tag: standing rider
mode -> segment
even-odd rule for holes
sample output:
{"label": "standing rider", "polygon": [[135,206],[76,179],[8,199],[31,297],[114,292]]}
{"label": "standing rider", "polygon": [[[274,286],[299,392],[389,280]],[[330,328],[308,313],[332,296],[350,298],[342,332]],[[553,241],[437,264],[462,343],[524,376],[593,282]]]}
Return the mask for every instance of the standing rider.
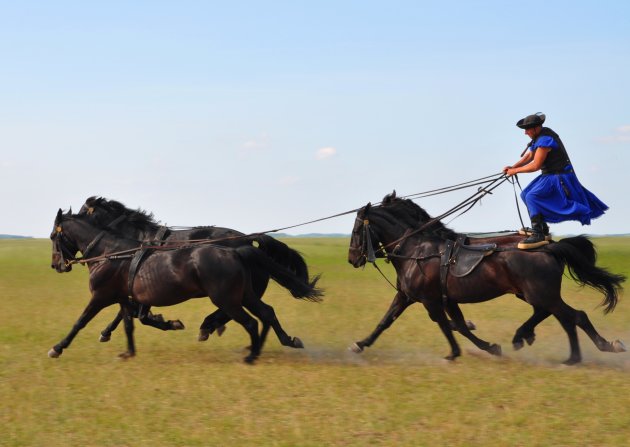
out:
{"label": "standing rider", "polygon": [[544,114],[538,113],[523,118],[516,123],[518,127],[525,130],[525,134],[531,139],[522,158],[512,165],[503,168],[503,173],[510,176],[520,173],[543,171],[521,192],[521,198],[525,202],[532,224],[532,233],[517,245],[521,249],[530,249],[539,247],[549,243],[549,229],[546,222],[557,223],[570,220],[575,220],[589,226],[591,220],[604,214],[608,207],[592,193],[582,186],[578,180],[564,146],[557,133],[549,128],[542,126],[546,118]]}

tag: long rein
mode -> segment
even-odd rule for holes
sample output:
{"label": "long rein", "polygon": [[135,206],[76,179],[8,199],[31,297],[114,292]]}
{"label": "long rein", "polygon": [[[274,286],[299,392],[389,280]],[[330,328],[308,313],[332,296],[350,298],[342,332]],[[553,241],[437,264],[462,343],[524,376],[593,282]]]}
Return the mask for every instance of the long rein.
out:
{"label": "long rein", "polygon": [[[371,240],[371,231],[369,219],[364,219],[364,225],[365,237],[367,248],[366,261],[372,264],[380,274],[396,291],[400,289],[391,282],[378,266],[376,262],[376,257],[384,257],[386,262],[390,262],[392,258],[411,260],[418,262],[441,257],[443,252],[436,253],[425,256],[403,256],[395,253],[401,243],[410,237],[423,231],[442,219],[462,210],[464,210],[455,217],[459,217],[467,212],[487,194],[493,194],[491,192],[506,181],[512,183],[514,187],[516,203],[520,219],[522,224],[522,219],[516,195],[516,189],[515,184],[521,185],[515,175],[513,180],[509,177],[501,173],[500,175],[489,176],[484,178],[493,178],[489,185],[483,188],[479,188],[474,194],[442,214],[429,220],[416,229],[406,232],[399,238],[387,244],[380,244],[380,246],[375,252]],[[426,194],[422,196],[435,195],[428,192],[412,195],[417,196]],[[391,253],[387,253],[387,249],[392,246],[396,247]],[[460,185],[455,185],[453,190],[460,189],[455,187]],[[478,183],[484,185],[487,181]],[[382,252],[382,256],[378,255]]]}
{"label": "long rein", "polygon": [[[92,257],[86,257],[89,252],[106,233],[110,229],[122,220],[123,216],[121,216],[111,223],[100,233],[95,238],[89,245],[82,257],[77,259],[67,260],[65,264],[87,264],[91,262],[132,258],[140,250],[174,250],[194,247],[200,245],[216,245],[217,243],[260,236],[270,233],[274,233],[355,213],[361,209],[357,208],[351,210],[293,225],[266,231],[214,239],[196,239],[176,242],[164,243],[160,241],[151,240],[143,241],[139,247],[114,252]],[[488,183],[489,179],[493,179],[489,186],[501,179],[499,183],[491,188],[481,188],[472,196],[441,215],[431,220],[416,230],[393,242],[397,243],[423,230],[437,221],[458,211],[467,206],[469,207],[459,215],[466,212],[484,196],[508,179],[502,173],[488,176],[446,187],[413,194],[401,198],[418,198],[441,194]],[[183,229],[191,229],[196,227],[176,227]],[[385,250],[385,246],[379,250]],[[383,203],[379,202],[374,205]]]}

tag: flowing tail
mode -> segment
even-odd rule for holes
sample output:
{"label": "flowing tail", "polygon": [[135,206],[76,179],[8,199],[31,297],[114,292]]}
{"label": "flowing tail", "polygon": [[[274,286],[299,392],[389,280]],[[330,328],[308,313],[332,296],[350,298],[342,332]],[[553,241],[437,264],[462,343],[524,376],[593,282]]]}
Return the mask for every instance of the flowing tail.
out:
{"label": "flowing tail", "polygon": [[626,279],[625,275],[611,273],[607,269],[595,266],[597,255],[593,244],[586,236],[576,236],[563,239],[556,243],[548,245],[547,249],[553,253],[558,259],[567,265],[570,276],[581,285],[587,285],[604,294],[604,298],[601,305],[605,306],[604,313],[608,313],[614,310],[620,293],[623,289],[622,284]]}
{"label": "flowing tail", "polygon": [[303,273],[307,274],[306,279],[293,271],[269,256],[261,249],[250,246],[243,246],[236,249],[241,258],[249,265],[254,268],[259,267],[269,274],[269,276],[290,292],[293,297],[313,301],[322,301],[323,291],[315,286],[321,275],[315,276],[312,280],[308,278],[308,274],[305,263]]}
{"label": "flowing tail", "polygon": [[288,269],[292,272],[299,278],[305,282],[309,282],[309,277],[308,268],[305,261],[299,252],[291,248],[284,243],[266,234],[259,234],[252,239],[259,243],[258,248],[277,263]]}

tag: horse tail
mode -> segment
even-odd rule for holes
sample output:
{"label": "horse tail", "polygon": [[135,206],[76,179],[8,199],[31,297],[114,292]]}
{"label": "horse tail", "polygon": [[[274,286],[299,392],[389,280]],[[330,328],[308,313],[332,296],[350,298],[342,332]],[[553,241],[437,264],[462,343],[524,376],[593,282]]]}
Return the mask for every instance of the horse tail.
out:
{"label": "horse tail", "polygon": [[601,305],[605,306],[604,313],[608,313],[613,311],[618,301],[619,295],[623,288],[622,284],[626,279],[625,275],[611,273],[606,269],[595,265],[597,257],[596,251],[592,242],[585,236],[576,236],[563,239],[558,242],[548,245],[548,250],[552,252],[560,261],[566,264],[570,276],[581,285],[587,285],[604,294],[604,298]]}
{"label": "horse tail", "polygon": [[237,253],[250,267],[259,268],[269,274],[269,276],[290,292],[293,297],[313,301],[322,301],[323,291],[315,286],[321,275],[315,276],[312,280],[307,277],[306,280],[282,264],[277,262],[260,249],[250,246],[242,246],[236,248]]}
{"label": "horse tail", "polygon": [[284,243],[266,234],[259,234],[252,239],[258,243],[258,248],[274,261],[291,271],[299,278],[305,282],[309,282],[309,275],[306,263],[301,254]]}

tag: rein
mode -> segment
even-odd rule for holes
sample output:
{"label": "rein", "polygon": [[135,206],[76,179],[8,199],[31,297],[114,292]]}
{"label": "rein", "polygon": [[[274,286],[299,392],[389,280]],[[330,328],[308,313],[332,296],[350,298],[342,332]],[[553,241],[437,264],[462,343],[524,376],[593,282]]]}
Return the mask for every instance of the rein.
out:
{"label": "rein", "polygon": [[[92,250],[106,233],[105,229],[89,244],[81,258],[74,258],[66,261],[66,265],[77,264],[85,264],[105,260],[125,259],[132,258],[134,254],[140,250],[148,249],[157,250],[172,250],[188,248],[198,245],[211,244],[232,240],[236,240],[254,237],[270,233],[274,233],[354,213],[362,208],[357,208],[351,210],[293,225],[260,232],[214,239],[198,239],[166,243],[152,240],[143,241],[139,247],[101,255],[93,257],[87,257],[88,253]],[[417,198],[443,194],[462,189],[486,184],[492,179],[487,187],[479,187],[475,194],[441,215],[428,221],[419,228],[405,235],[398,240],[381,247],[375,252],[371,243],[368,244],[368,255],[374,265],[379,252],[392,245],[396,244],[413,235],[425,229],[439,220],[467,207],[460,215],[468,211],[483,197],[508,179],[501,173],[487,176],[450,186],[426,191],[405,196],[402,198]],[[127,216],[121,215],[107,226],[107,230],[112,230],[114,226],[124,220]],[[167,227],[171,229],[193,229],[198,227]],[[496,185],[488,188],[500,179],[504,179]],[[375,206],[379,205],[383,202],[377,202]],[[152,245],[145,245],[146,241]],[[94,212],[91,208],[90,214]]]}
{"label": "rein", "polygon": [[[463,209],[463,211],[455,217],[459,217],[467,212],[482,198],[486,195],[490,193],[504,182],[508,180],[508,177],[501,173],[500,175],[495,177],[486,188],[478,188],[477,192],[449,210],[439,216],[433,218],[421,225],[420,227],[405,234],[398,239],[382,246],[378,251],[385,251],[388,247],[396,245],[415,234],[419,233],[439,221]],[[499,182],[493,186],[492,185],[497,182]]]}

